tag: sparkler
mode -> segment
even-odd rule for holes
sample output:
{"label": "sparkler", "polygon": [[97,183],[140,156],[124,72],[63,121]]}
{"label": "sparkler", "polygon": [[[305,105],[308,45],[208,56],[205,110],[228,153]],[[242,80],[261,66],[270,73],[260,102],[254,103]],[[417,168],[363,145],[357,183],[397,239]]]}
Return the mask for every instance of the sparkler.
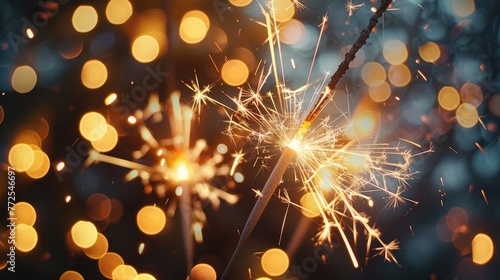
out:
{"label": "sparkler", "polygon": [[[311,126],[333,96],[338,82],[348,69],[350,63],[359,49],[366,44],[366,40],[379,19],[392,1],[384,0],[371,18],[369,22],[347,54],[323,92],[315,92],[313,100],[317,98],[317,102],[307,110],[302,110],[303,98],[297,95],[306,88],[296,91],[289,91],[279,81],[272,43],[272,34],[268,35],[271,48],[272,65],[278,92],[278,106],[274,101],[272,93],[267,94],[273,105],[270,109],[264,105],[260,91],[262,84],[254,91],[245,92],[241,90],[238,99],[234,100],[237,106],[235,113],[229,123],[228,132],[234,136],[236,128],[245,131],[259,143],[277,143],[282,149],[282,153],[263,188],[253,208],[241,233],[239,241],[221,279],[226,277],[237,255],[251,234],[270,199],[274,193],[288,167],[297,154],[299,164],[316,173],[319,167],[328,167],[337,170],[345,168],[338,160],[342,156],[355,154],[347,149],[356,142],[351,140],[342,147],[335,147],[339,140],[339,134],[342,130],[328,130],[329,121],[325,120],[316,128]],[[351,200],[353,195],[362,195],[355,191],[355,188],[337,189],[346,186],[342,183],[338,184],[332,185],[337,195],[331,202],[323,201],[321,195],[315,197],[317,204],[321,205],[320,209],[327,209],[321,211],[325,224],[324,230],[320,234],[319,240],[329,240],[330,228],[337,227],[346,246],[354,266],[358,266],[357,260],[341,225],[342,216],[349,214],[353,219],[353,223],[360,221],[369,234],[369,242],[374,236],[383,245],[379,252],[389,260],[395,260],[390,250],[397,248],[397,242],[391,242],[388,246],[380,240],[380,232],[368,225],[368,219],[359,213],[352,207]],[[236,119],[254,121],[261,127],[263,131],[253,131],[243,122]],[[306,180],[305,188],[310,190],[313,194],[318,193],[315,187],[309,185],[312,180]],[[268,14],[264,12],[269,33],[271,26]],[[343,203],[344,210],[337,210],[339,200]],[[374,160],[367,156],[365,164],[372,166],[369,162]],[[262,83],[266,80],[270,72],[261,79]],[[254,106],[255,112],[248,109],[248,105]],[[344,178],[339,178],[333,182],[342,182]],[[392,175],[398,178],[399,173],[395,171]],[[302,173],[303,178],[309,177],[306,173]],[[332,176],[342,176],[341,173]],[[382,187],[387,191],[386,186]]]}
{"label": "sparkler", "polygon": [[[127,181],[139,177],[145,186],[156,184],[156,190],[161,196],[165,191],[165,183],[175,187],[175,193],[180,199],[171,203],[168,211],[172,216],[178,203],[177,209],[181,216],[187,267],[189,273],[193,264],[193,235],[198,242],[202,242],[201,226],[206,223],[206,217],[202,208],[202,202],[209,201],[214,208],[219,208],[221,199],[230,204],[237,203],[238,197],[210,184],[215,176],[228,176],[230,169],[228,165],[221,165],[224,156],[216,152],[212,155],[206,155],[207,144],[205,140],[199,138],[191,147],[191,121],[193,117],[193,109],[180,104],[178,92],[171,95],[169,106],[163,108],[155,94],[150,97],[148,107],[144,110],[137,110],[133,116],[144,143],[141,148],[133,153],[133,158],[137,160],[154,154],[156,164],[151,166],[107,155],[91,150],[86,165],[99,162],[104,162],[127,168],[132,170],[126,175]],[[151,123],[161,125],[166,111],[170,123],[171,137],[167,139],[158,139],[153,136],[153,131],[147,126]]]}

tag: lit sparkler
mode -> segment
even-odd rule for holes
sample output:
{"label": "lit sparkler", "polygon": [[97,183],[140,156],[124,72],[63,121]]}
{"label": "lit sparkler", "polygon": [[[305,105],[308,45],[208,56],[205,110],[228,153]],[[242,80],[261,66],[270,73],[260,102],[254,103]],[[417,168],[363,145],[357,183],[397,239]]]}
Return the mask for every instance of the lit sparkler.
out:
{"label": "lit sparkler", "polygon": [[[180,198],[171,202],[168,212],[172,216],[177,208],[181,217],[187,266],[187,270],[191,272],[193,255],[193,236],[197,242],[202,242],[201,228],[206,222],[206,217],[201,204],[207,201],[211,203],[214,208],[218,208],[222,199],[230,204],[237,203],[238,197],[212,185],[213,179],[218,176],[227,176],[230,172],[230,166],[222,164],[223,156],[217,152],[209,154],[206,141],[202,139],[197,140],[191,146],[191,124],[194,109],[181,104],[179,100],[179,93],[171,94],[168,106],[162,107],[156,94],[150,97],[148,106],[143,110],[137,110],[133,116],[144,143],[141,148],[133,153],[134,161],[127,160],[99,153],[95,150],[91,150],[86,164],[104,162],[127,168],[132,170],[126,175],[126,181],[139,177],[145,186],[154,185],[158,194],[161,196],[170,191]],[[161,124],[169,125],[163,120],[167,114],[171,135],[169,139],[158,139],[153,136],[154,132],[149,126]],[[146,165],[136,162],[138,160],[153,157],[154,165]],[[173,191],[164,189],[170,186],[174,188]]]}
{"label": "lit sparkler", "polygon": [[[353,238],[356,243],[356,230],[359,225],[368,233],[367,250],[371,247],[372,240],[376,240],[382,247],[376,248],[386,260],[397,262],[392,253],[398,246],[397,240],[386,244],[380,237],[380,232],[370,224],[365,214],[357,211],[352,202],[359,197],[373,203],[365,192],[380,190],[388,194],[392,205],[407,201],[400,196],[400,189],[406,186],[406,180],[410,175],[409,170],[410,156],[409,152],[400,152],[399,148],[386,145],[364,145],[356,129],[356,121],[347,121],[347,125],[338,125],[338,121],[343,119],[348,120],[347,114],[341,112],[341,116],[332,122],[328,116],[317,124],[312,124],[334,95],[336,85],[345,73],[358,50],[364,45],[371,31],[392,1],[383,1],[342,62],[326,87],[326,77],[318,88],[325,91],[315,90],[312,99],[317,103],[307,102],[304,95],[310,84],[293,91],[287,88],[283,78],[279,80],[278,62],[274,54],[273,37],[279,36],[279,32],[272,32],[273,26],[268,13],[264,11],[271,53],[271,66],[266,73],[263,69],[257,88],[248,90],[240,89],[239,97],[232,99],[237,106],[230,117],[227,133],[234,138],[243,137],[256,143],[256,153],[273,145],[282,153],[262,190],[242,231],[236,248],[221,278],[225,278],[238,253],[250,235],[290,164],[296,158],[296,169],[307,193],[311,194],[323,220],[323,228],[318,235],[318,243],[330,242],[331,229],[336,229],[344,242],[354,266],[358,268],[358,262],[345,230],[346,223],[352,223]],[[267,79],[272,74],[276,83],[277,94],[270,92],[262,95],[261,91]],[[329,181],[326,185],[326,193],[319,187],[317,182],[319,174],[328,174]],[[387,183],[387,178],[394,178],[398,183],[398,190],[393,193]],[[371,120],[364,115],[360,120],[362,130]],[[277,37],[278,52],[280,55],[279,39]],[[375,187],[365,191],[366,186]],[[393,157],[399,158],[394,162]]]}

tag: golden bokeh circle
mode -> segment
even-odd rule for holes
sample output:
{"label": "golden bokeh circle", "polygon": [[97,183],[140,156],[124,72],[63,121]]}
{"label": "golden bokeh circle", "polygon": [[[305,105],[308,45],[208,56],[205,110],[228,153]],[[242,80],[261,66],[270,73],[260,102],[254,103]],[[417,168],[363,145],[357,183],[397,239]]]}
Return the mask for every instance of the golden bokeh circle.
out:
{"label": "golden bokeh circle", "polygon": [[30,145],[22,143],[13,145],[8,154],[8,159],[9,163],[15,170],[19,172],[23,172],[29,169],[34,162],[35,156],[33,149]]}
{"label": "golden bokeh circle", "polygon": [[489,262],[493,256],[494,252],[494,245],[492,239],[487,235],[483,233],[479,233],[473,238],[472,243],[472,259],[475,264],[483,265]]}
{"label": "golden bokeh circle", "polygon": [[94,149],[100,152],[106,152],[110,151],[115,147],[118,142],[118,134],[115,128],[112,126],[108,124],[107,127],[106,131],[102,138],[101,138],[97,140],[91,141],[91,143]]}
{"label": "golden bokeh circle", "polygon": [[384,82],[377,86],[370,86],[368,90],[369,91],[369,95],[373,101],[377,102],[379,103],[384,102],[390,97],[391,93],[391,89],[388,83],[384,81]]}
{"label": "golden bokeh circle", "polygon": [[35,208],[30,204],[26,202],[21,201],[21,202],[16,203],[13,208],[15,209],[15,215],[10,217],[12,218],[16,218],[16,223],[21,224],[25,224],[29,226],[33,226],[35,223],[37,216]]}
{"label": "golden bokeh circle", "polygon": [[262,256],[261,261],[261,265],[263,269],[268,275],[273,276],[278,276],[283,274],[288,269],[289,265],[289,259],[286,253],[282,250],[278,248],[273,248],[266,251]]}
{"label": "golden bokeh circle", "polygon": [[107,5],[105,11],[106,17],[111,24],[118,25],[125,23],[133,14],[133,7],[129,0],[110,0]]}
{"label": "golden bokeh circle", "polygon": [[105,254],[99,259],[98,264],[99,270],[103,276],[109,279],[113,278],[112,274],[116,267],[117,267],[124,264],[124,262],[121,256],[116,253],[112,252],[109,252]]}
{"label": "golden bokeh circle", "polygon": [[13,73],[11,79],[11,84],[13,89],[17,92],[23,94],[31,91],[35,86],[37,82],[37,75],[34,69],[27,65],[23,65],[16,68]]}
{"label": "golden bokeh circle", "polygon": [[[201,280],[217,280],[217,275],[214,268],[208,264],[204,263],[202,263],[195,265],[192,269],[190,275],[192,279]],[[187,280],[191,279],[189,276],[185,279]]]}
{"label": "golden bokeh circle", "polygon": [[86,221],[77,221],[71,229],[71,236],[73,241],[78,247],[83,248],[88,248],[92,246],[96,242],[98,235],[97,229],[93,223]]}
{"label": "golden bokeh circle", "polygon": [[108,125],[105,118],[100,114],[96,112],[89,112],[82,116],[79,124],[79,128],[80,132],[84,138],[90,141],[96,141],[104,137],[105,133],[106,135]]}
{"label": "golden bokeh circle", "polygon": [[137,272],[135,268],[129,265],[121,264],[120,263],[112,272],[112,279],[115,280],[132,280],[137,276]]}
{"label": "golden bokeh circle", "polygon": [[363,81],[369,86],[378,86],[382,84],[386,79],[386,72],[384,68],[380,63],[374,62],[368,62],[363,66],[361,74]]}
{"label": "golden bokeh circle", "polygon": [[246,64],[242,61],[237,59],[233,59],[225,62],[222,67],[221,72],[221,76],[223,81],[227,84],[231,86],[239,86],[246,82],[249,76],[249,69]]}
{"label": "golden bokeh circle", "polygon": [[108,242],[106,238],[103,234],[99,233],[98,234],[97,239],[93,245],[87,248],[84,248],[83,250],[86,256],[92,259],[99,259],[105,255],[107,253],[109,246]]}
{"label": "golden bokeh circle", "polygon": [[17,224],[16,227],[16,239],[15,245],[17,249],[18,250],[22,252],[28,252],[32,250],[36,245],[38,240],[38,235],[35,229],[31,226],[24,224]]}
{"label": "golden bokeh circle", "polygon": [[466,128],[470,128],[474,126],[475,126],[479,119],[478,111],[477,110],[473,105],[467,103],[463,103],[457,108],[456,113],[456,117],[458,122],[462,127]]}
{"label": "golden bokeh circle", "polygon": [[160,208],[153,206],[146,206],[139,210],[136,218],[137,224],[140,230],[144,233],[149,235],[153,235],[159,233],[164,227],[166,223],[166,217],[164,212]]}
{"label": "golden bokeh circle", "polygon": [[449,86],[446,86],[442,87],[438,94],[438,102],[441,107],[446,110],[450,111],[454,110],[459,106],[460,102],[460,96],[458,92],[454,87]]}
{"label": "golden bokeh circle", "polygon": [[81,80],[84,86],[90,89],[96,89],[101,87],[106,81],[108,76],[108,72],[106,67],[101,61],[93,59],[95,60],[90,60],[86,62],[82,68],[81,75]]}
{"label": "golden bokeh circle", "polygon": [[66,271],[60,276],[59,280],[84,280],[84,277],[79,273],[75,271],[69,270],[70,271]]}
{"label": "golden bokeh circle", "polygon": [[98,20],[98,16],[97,12],[94,7],[87,5],[82,5],[77,7],[73,14],[72,19],[72,25],[76,31],[82,33],[86,33],[94,29],[97,24]]}

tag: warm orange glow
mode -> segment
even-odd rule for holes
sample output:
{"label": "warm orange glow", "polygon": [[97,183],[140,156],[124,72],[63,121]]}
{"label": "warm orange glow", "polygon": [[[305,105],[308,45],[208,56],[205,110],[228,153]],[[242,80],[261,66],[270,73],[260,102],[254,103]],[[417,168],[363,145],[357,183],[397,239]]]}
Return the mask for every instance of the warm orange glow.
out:
{"label": "warm orange glow", "polygon": [[133,12],[133,7],[129,0],[110,0],[107,5],[105,10],[106,16],[109,22],[116,25],[122,24],[124,23],[132,16]]}
{"label": "warm orange glow", "polygon": [[182,161],[177,164],[177,167],[175,179],[177,181],[184,181],[190,178],[188,177],[190,176],[188,167],[185,162]]}
{"label": "warm orange glow", "polygon": [[197,10],[193,10],[186,13],[183,17],[180,24],[179,30],[179,34],[182,40],[187,43],[191,44],[195,44],[201,42],[205,37],[209,29],[210,25],[210,21],[207,15],[201,11]]}
{"label": "warm orange glow", "polygon": [[34,152],[31,146],[27,144],[21,143],[13,146],[12,147],[9,152],[8,157],[9,164],[19,172],[23,172],[29,169],[33,163],[35,158]]}
{"label": "warm orange glow", "polygon": [[143,63],[147,63],[152,61],[157,58],[158,54],[159,54],[160,48],[158,41],[153,37],[149,35],[141,35],[134,39],[132,46],[132,54],[136,60]]}
{"label": "warm orange glow", "polygon": [[231,86],[237,86],[241,85],[246,82],[249,76],[249,70],[246,64],[242,60],[232,59],[234,60],[229,60],[224,63],[221,70],[221,76],[223,81],[227,84]]}
{"label": "warm orange glow", "polygon": [[113,278],[112,274],[116,267],[117,267],[124,264],[124,262],[121,256],[116,253],[112,252],[108,252],[103,256],[99,259],[98,264],[99,269],[102,275],[107,278],[109,279],[113,279]]}
{"label": "warm orange glow", "polygon": [[11,84],[13,89],[17,92],[23,94],[31,91],[35,86],[37,82],[37,75],[33,68],[27,65],[23,65],[16,68],[13,73],[11,79]]}
{"label": "warm orange glow", "polygon": [[83,276],[79,273],[78,272],[69,270],[70,271],[66,271],[60,276],[59,280],[84,280]]}
{"label": "warm orange glow", "polygon": [[399,64],[401,65],[391,65],[388,71],[388,78],[389,80],[394,86],[399,87],[404,87],[408,85],[408,84],[411,80],[411,73],[409,68],[404,64]]}
{"label": "warm orange glow", "polygon": [[129,265],[120,264],[112,272],[112,279],[115,280],[133,280],[136,275],[137,277],[137,272],[135,268]]}
{"label": "warm orange glow", "polygon": [[102,138],[92,141],[91,143],[94,148],[95,149],[100,152],[107,152],[112,150],[116,145],[118,141],[118,134],[116,130],[113,126],[107,124],[107,128],[105,133]]}
{"label": "warm orange glow", "polygon": [[72,21],[73,26],[77,32],[84,33],[91,31],[97,25],[98,19],[98,15],[95,9],[91,6],[86,5],[82,5],[77,8],[73,14]]}
{"label": "warm orange glow", "polygon": [[96,112],[91,112],[84,114],[81,119],[79,125],[79,129],[82,136],[86,139],[90,141],[95,141],[103,138],[107,131],[108,126],[105,117],[100,114]]}
{"label": "warm orange glow", "polygon": [[251,0],[229,0],[229,2],[233,5],[237,7],[244,7],[248,5],[253,1]]}
{"label": "warm orange glow", "polygon": [[460,102],[460,97],[458,91],[453,87],[449,86],[445,86],[439,91],[438,96],[438,102],[441,107],[446,110],[450,111],[454,110],[459,106]]}
{"label": "warm orange glow", "polygon": [[84,86],[90,89],[95,89],[101,87],[106,81],[108,76],[108,72],[106,67],[101,61],[97,60],[88,60],[84,65],[81,72],[81,80]]}
{"label": "warm orange glow", "polygon": [[166,217],[164,213],[160,208],[153,206],[146,206],[139,210],[136,218],[137,224],[140,230],[144,233],[149,235],[153,235],[159,233],[165,227],[166,221]]}
{"label": "warm orange glow", "polygon": [[437,43],[431,42],[429,42],[425,44],[421,46],[420,46],[418,50],[421,57],[424,61],[431,63],[433,63],[439,59],[441,55],[441,52],[439,47]]}
{"label": "warm orange glow", "polygon": [[104,102],[107,106],[112,104],[117,99],[117,95],[116,93],[112,93],[110,94],[106,97],[106,98]]}
{"label": "warm orange glow", "polygon": [[298,20],[294,19],[285,22],[281,25],[280,26],[281,31],[280,32],[280,39],[283,43],[291,45],[296,44],[302,41],[305,36],[305,28],[303,23]]}
{"label": "warm orange glow", "polygon": [[354,132],[355,132],[357,136],[363,136],[370,135],[374,130],[376,126],[376,121],[373,115],[374,114],[366,113],[364,114],[360,114],[354,117],[353,124]]}
{"label": "warm orange glow", "polygon": [[362,69],[362,78],[365,83],[369,86],[378,86],[382,84],[385,80],[386,78],[386,72],[384,68],[380,63],[374,62],[369,62],[364,65]]}
{"label": "warm orange glow", "polygon": [[106,254],[108,250],[108,242],[106,238],[103,234],[99,233],[98,234],[97,239],[93,245],[87,248],[84,248],[83,250],[86,256],[92,259],[99,259],[105,255],[103,254]]}
{"label": "warm orange glow", "polygon": [[384,82],[377,86],[370,86],[369,89],[369,94],[372,100],[376,102],[383,102],[387,100],[390,97],[391,93],[391,89],[388,83],[384,81]]}
{"label": "warm orange glow", "polygon": [[111,202],[109,198],[105,195],[100,193],[96,193],[88,197],[85,206],[88,214],[93,220],[100,221],[104,220],[108,218],[111,212]]}
{"label": "warm orange glow", "polygon": [[475,4],[474,0],[454,0],[450,2],[452,10],[456,16],[461,17],[466,17],[470,15],[474,12],[475,8]]}
{"label": "warm orange glow", "polygon": [[475,264],[483,265],[489,262],[493,256],[494,252],[494,245],[492,239],[487,235],[482,233],[478,233],[472,241],[472,259]]}
{"label": "warm orange glow", "polygon": [[85,221],[77,221],[71,229],[71,236],[73,241],[78,247],[83,248],[88,248],[92,246],[96,242],[98,234],[96,227],[91,222]]}
{"label": "warm orange glow", "polygon": [[156,278],[150,274],[144,273],[140,273],[142,274],[138,274],[136,277],[135,276],[133,280],[156,280]]}
{"label": "warm orange glow", "polygon": [[463,103],[457,108],[456,115],[457,120],[460,125],[466,128],[470,128],[474,126],[478,122],[479,118],[477,109],[472,105],[467,103]]}
{"label": "warm orange glow", "polygon": [[321,212],[321,209],[317,201],[320,198],[319,195],[312,193],[306,193],[301,197],[300,201],[301,207],[302,205],[301,211],[304,216],[309,217],[314,217],[318,216]]}
{"label": "warm orange glow", "polygon": [[284,22],[289,20],[294,16],[295,12],[295,6],[292,1],[288,0],[271,0],[271,10],[272,8],[271,16],[274,17],[276,21],[280,22]]}
{"label": "warm orange glow", "polygon": [[405,45],[402,41],[394,39],[390,40],[389,40],[384,44],[383,51],[383,55],[387,62],[388,62],[393,65],[398,65],[404,63],[408,57],[408,53],[407,49]]}
{"label": "warm orange glow", "polygon": [[289,264],[289,260],[287,254],[282,250],[277,248],[273,248],[266,251],[262,256],[261,261],[261,265],[264,271],[268,274],[272,276],[278,276],[283,274],[288,268]]}
{"label": "warm orange glow", "polygon": [[46,153],[40,150],[34,150],[34,160],[32,164],[28,170],[26,170],[26,174],[32,178],[34,179],[38,179],[44,177],[47,173],[50,168],[50,160]]}
{"label": "warm orange glow", "polygon": [[18,250],[22,252],[28,252],[32,250],[36,245],[38,240],[38,236],[36,230],[31,226],[24,224],[17,224],[16,227],[16,234],[15,245],[17,249]]}
{"label": "warm orange glow", "polygon": [[[191,276],[193,280],[199,279],[202,280],[216,280],[217,276],[215,271],[213,267],[205,263],[200,263],[193,267],[191,271]],[[191,279],[188,275],[187,280]]]}
{"label": "warm orange glow", "polygon": [[460,89],[460,97],[462,101],[462,102],[471,104],[472,105],[477,108],[483,103],[483,93],[481,87],[480,87],[476,84],[468,82],[466,82]]}
{"label": "warm orange glow", "polygon": [[15,204],[13,208],[16,209],[15,214],[15,216],[11,216],[11,218],[17,218],[16,222],[19,224],[25,224],[29,226],[33,226],[36,220],[37,215],[35,210],[33,206],[30,204],[26,202],[19,202]]}

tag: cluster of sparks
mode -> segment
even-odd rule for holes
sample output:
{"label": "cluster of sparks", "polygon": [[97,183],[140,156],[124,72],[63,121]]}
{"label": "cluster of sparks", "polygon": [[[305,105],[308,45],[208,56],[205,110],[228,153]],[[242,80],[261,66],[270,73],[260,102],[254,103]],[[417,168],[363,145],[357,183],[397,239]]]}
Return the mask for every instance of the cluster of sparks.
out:
{"label": "cluster of sparks", "polygon": [[[167,193],[171,193],[180,199],[171,200],[167,213],[172,217],[178,210],[182,218],[187,260],[188,272],[192,266],[193,237],[198,242],[202,242],[202,227],[207,221],[203,208],[205,202],[209,202],[215,210],[223,200],[232,205],[238,201],[238,197],[212,184],[215,178],[228,176],[231,170],[230,166],[223,163],[223,155],[218,152],[209,153],[207,143],[204,139],[197,139],[192,146],[191,137],[192,121],[194,113],[192,109],[180,103],[180,96],[177,92],[170,96],[168,104],[162,105],[157,95],[152,95],[149,100],[148,105],[144,110],[137,110],[129,119],[138,129],[141,137],[144,142],[141,148],[132,154],[134,161],[123,159],[100,153],[94,150],[90,150],[87,165],[94,163],[104,162],[130,169],[125,179],[128,181],[139,178],[144,186],[155,189],[159,197],[163,198]],[[158,139],[154,137],[155,131],[150,126],[170,128],[170,137],[166,139]],[[146,165],[136,162],[143,160],[151,161],[151,157],[154,164]]]}

